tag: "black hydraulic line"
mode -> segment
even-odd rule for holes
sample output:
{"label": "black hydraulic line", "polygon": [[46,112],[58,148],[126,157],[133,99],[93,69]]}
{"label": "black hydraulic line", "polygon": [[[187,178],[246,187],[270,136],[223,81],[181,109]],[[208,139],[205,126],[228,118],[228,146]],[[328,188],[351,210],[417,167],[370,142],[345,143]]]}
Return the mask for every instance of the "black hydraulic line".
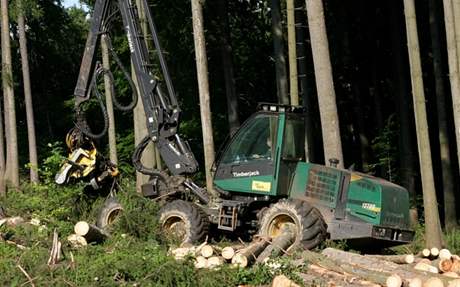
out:
{"label": "black hydraulic line", "polygon": [[84,111],[82,111],[78,105],[77,110],[77,121],[75,124],[78,129],[84,134],[91,138],[96,139],[102,138],[106,134],[108,130],[109,124],[108,114],[104,103],[103,98],[97,87],[97,80],[100,75],[103,75],[108,72],[99,66],[93,76],[92,80],[90,84],[89,90],[94,92],[103,116],[104,126],[102,130],[98,133],[92,132],[89,127],[84,116]]}
{"label": "black hydraulic line", "polygon": [[138,100],[138,93],[135,85],[129,73],[125,67],[116,53],[112,45],[109,34],[105,38],[108,49],[111,53],[112,57],[122,72],[130,87],[132,92],[132,101],[128,105],[124,106],[118,101],[114,91],[113,92],[113,87],[114,83],[113,74],[109,71],[108,75],[111,79],[112,97],[114,105],[118,110],[123,111],[129,111],[134,109],[137,104]]}

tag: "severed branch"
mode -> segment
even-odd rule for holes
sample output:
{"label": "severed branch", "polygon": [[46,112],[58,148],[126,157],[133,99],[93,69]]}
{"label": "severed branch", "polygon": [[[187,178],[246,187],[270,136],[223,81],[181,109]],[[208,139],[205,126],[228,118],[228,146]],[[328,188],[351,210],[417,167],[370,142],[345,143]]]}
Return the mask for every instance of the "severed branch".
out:
{"label": "severed branch", "polygon": [[28,281],[32,287],[35,287],[35,283],[34,285],[33,280],[23,267],[19,264],[17,264],[17,266],[26,277],[28,280]]}

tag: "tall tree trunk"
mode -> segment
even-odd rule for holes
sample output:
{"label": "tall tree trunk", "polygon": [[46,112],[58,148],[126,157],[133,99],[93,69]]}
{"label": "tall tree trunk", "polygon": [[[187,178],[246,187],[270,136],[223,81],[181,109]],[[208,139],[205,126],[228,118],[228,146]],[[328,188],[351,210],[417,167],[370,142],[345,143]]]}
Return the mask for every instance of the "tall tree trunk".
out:
{"label": "tall tree trunk", "polygon": [[[135,73],[132,73],[132,77],[137,89],[138,95],[138,102],[133,112],[134,126],[134,131],[135,145],[137,146],[142,139],[148,134],[147,125],[147,119],[145,113],[141,95],[139,89],[137,85],[137,81]],[[150,143],[144,150],[141,159],[143,164],[147,167],[156,168],[156,160],[154,144]],[[145,11],[142,6],[141,1],[136,0],[136,4],[138,8],[142,32],[144,35],[147,33],[145,25],[146,23],[145,15]],[[141,186],[149,181],[149,176],[136,172],[136,191],[141,192]]]}
{"label": "tall tree trunk", "polygon": [[315,150],[316,144],[315,140],[319,136],[315,132],[313,115],[315,110],[313,107],[314,102],[313,97],[307,76],[307,69],[308,65],[307,56],[307,42],[308,28],[307,28],[305,4],[304,0],[295,0],[295,12],[296,44],[296,52],[298,60],[298,69],[299,93],[303,106],[306,110],[305,117],[305,160],[308,162],[315,162]]}
{"label": "tall tree trunk", "polygon": [[27,40],[25,30],[25,19],[21,0],[18,0],[17,4],[18,14],[18,22],[19,40],[21,59],[23,79],[26,111],[27,122],[28,140],[30,171],[30,182],[37,183],[39,182],[37,153],[35,128],[33,103],[31,89],[30,74],[28,57]]}
{"label": "tall tree trunk", "polygon": [[[454,120],[456,141],[457,145],[457,159],[460,167],[460,74],[460,22],[460,2],[452,0],[443,0],[444,6],[446,32],[446,36],[448,44],[449,72],[451,81],[452,101]],[[456,65],[455,71],[450,65]],[[449,11],[446,11],[446,6],[450,6]],[[454,15],[451,15],[453,10]],[[451,58],[456,58],[455,60]]]}
{"label": "tall tree trunk", "polygon": [[212,165],[214,161],[214,147],[212,123],[210,103],[210,98],[208,78],[208,73],[206,49],[205,43],[203,19],[202,8],[202,0],[191,0],[194,40],[195,52],[197,73],[199,93],[200,105],[201,121],[203,136],[203,140],[205,163],[206,185],[208,191],[212,197],[217,197],[217,195],[213,188],[213,180],[211,170]]}
{"label": "tall tree trunk", "polygon": [[437,103],[438,125],[439,132],[438,133],[442,169],[442,178],[444,198],[444,212],[445,216],[444,220],[446,228],[450,229],[456,226],[456,202],[454,186],[454,176],[451,161],[451,155],[449,143],[448,123],[447,116],[449,113],[446,106],[446,99],[443,76],[442,57],[440,34],[440,27],[439,6],[437,5],[435,0],[429,0],[429,14],[430,30],[433,58],[433,65],[435,81],[435,87]]}
{"label": "tall tree trunk", "polygon": [[342,168],[344,166],[340,133],[339,118],[337,110],[336,99],[333,81],[332,70],[329,52],[329,47],[326,30],[322,0],[306,0],[308,21],[309,25],[310,34],[318,97],[323,136],[324,154],[326,164],[329,159],[334,158],[339,160],[338,166]]}
{"label": "tall tree trunk", "polygon": [[[115,164],[118,164],[116,142],[116,132],[115,121],[113,105],[111,84],[112,85],[115,83],[111,83],[109,75],[104,75],[104,81],[106,104],[109,124],[108,131],[108,139],[110,160]],[[101,39],[102,59],[103,64],[103,68],[110,71],[110,65],[109,52],[107,43],[107,39],[104,34]]]}
{"label": "tall tree trunk", "polygon": [[289,59],[289,63],[290,95],[290,105],[299,105],[298,85],[297,64],[296,41],[295,23],[295,19],[294,0],[286,0],[287,8],[288,47]]}
{"label": "tall tree trunk", "polygon": [[5,153],[4,134],[4,125],[2,111],[2,105],[0,100],[0,196],[2,196],[6,195],[5,176]]}
{"label": "tall tree trunk", "polygon": [[406,76],[404,68],[403,46],[407,45],[402,39],[400,32],[401,28],[401,22],[402,14],[399,6],[388,2],[387,4],[390,10],[391,23],[390,27],[391,31],[391,46],[394,53],[392,60],[392,64],[394,68],[393,73],[393,79],[395,86],[394,92],[397,98],[396,103],[396,109],[399,120],[400,128],[400,135],[398,144],[399,148],[401,179],[402,185],[408,190],[412,206],[416,206],[415,175],[415,156],[413,150],[413,134],[411,110],[412,101],[408,94],[408,88],[405,79]]}
{"label": "tall tree trunk", "polygon": [[232,53],[232,47],[230,37],[228,14],[228,0],[218,0],[218,7],[219,19],[220,35],[219,39],[224,75],[226,92],[227,110],[230,133],[232,136],[238,129],[240,124],[238,112],[238,98],[236,92],[234,73]]}
{"label": "tall tree trunk", "polygon": [[276,76],[277,90],[278,102],[282,104],[289,104],[288,88],[287,75],[286,65],[286,61],[284,53],[284,43],[282,25],[280,4],[280,0],[271,0],[272,31],[273,42],[274,46],[274,50],[275,66]]}
{"label": "tall tree trunk", "polygon": [[442,243],[439,222],[439,215],[435,190],[428,128],[422,73],[419,48],[414,0],[404,0],[404,4],[409,58],[411,74],[412,92],[413,97],[419,155],[422,183],[425,220],[425,238],[427,247],[436,247],[440,248]]}
{"label": "tall tree trunk", "polygon": [[6,101],[5,109],[7,117],[5,122],[8,124],[7,133],[7,156],[6,163],[7,167],[6,180],[14,188],[19,188],[19,174],[17,138],[16,122],[15,103],[13,85],[12,63],[11,54],[11,49],[9,33],[8,2],[8,0],[1,0],[1,9],[2,23],[1,27],[2,47],[2,77],[3,91]]}

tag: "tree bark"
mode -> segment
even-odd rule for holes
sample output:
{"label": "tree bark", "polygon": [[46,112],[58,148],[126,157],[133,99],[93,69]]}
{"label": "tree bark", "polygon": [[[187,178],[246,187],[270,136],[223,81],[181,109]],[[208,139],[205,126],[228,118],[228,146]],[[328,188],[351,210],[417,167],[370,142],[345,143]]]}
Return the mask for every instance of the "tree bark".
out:
{"label": "tree bark", "polygon": [[[114,112],[112,96],[112,91],[111,86],[115,83],[111,83],[109,75],[104,75],[104,84],[105,90],[106,106],[108,117],[109,124],[108,131],[108,137],[109,151],[110,161],[115,164],[118,164],[116,144],[116,130]],[[105,34],[101,38],[101,42],[102,58],[103,68],[106,70],[110,70],[110,65],[109,52],[107,44],[107,40]]]}
{"label": "tree bark", "polygon": [[404,0],[404,6],[408,47],[409,59],[411,74],[412,91],[414,106],[420,167],[423,192],[423,197],[425,217],[425,232],[426,246],[431,247],[441,247],[442,243],[439,222],[439,216],[433,172],[426,110],[425,103],[425,99],[420,58],[415,9],[414,0]]}
{"label": "tree bark", "polygon": [[[449,73],[451,78],[451,86],[452,94],[452,102],[454,119],[456,143],[457,143],[457,159],[460,167],[460,73],[460,10],[460,2],[452,0],[444,0],[445,18],[446,32],[446,36],[448,44],[448,50]],[[454,65],[454,59],[451,59],[451,54],[456,60],[456,69],[451,71],[451,64]],[[451,7],[450,11],[446,11],[446,5],[450,2]],[[453,34],[449,35],[450,33],[447,28],[448,24],[453,30]],[[455,84],[452,84],[453,77],[455,77]],[[452,44],[456,48],[449,48]],[[448,14],[452,14],[452,10],[455,15],[446,15]],[[455,88],[455,92],[452,90]]]}
{"label": "tree bark", "polygon": [[308,21],[309,25],[313,58],[320,114],[323,135],[324,155],[326,163],[329,159],[334,158],[339,160],[338,167],[343,168],[344,165],[343,158],[340,131],[339,118],[337,109],[335,92],[334,88],[331,63],[329,53],[329,47],[326,30],[322,0],[306,0]]}
{"label": "tree bark", "polygon": [[33,103],[31,90],[31,86],[29,65],[27,43],[25,28],[25,18],[21,0],[18,0],[17,4],[18,14],[18,24],[19,40],[20,50],[22,69],[25,101],[27,122],[28,140],[30,171],[30,182],[37,183],[39,182],[37,153],[35,128],[34,117]]}
{"label": "tree bark", "polygon": [[405,60],[403,56],[402,42],[400,30],[400,19],[401,15],[398,6],[388,3],[390,11],[391,23],[391,44],[394,55],[392,58],[392,63],[394,68],[393,73],[393,79],[395,83],[394,93],[397,95],[396,106],[397,115],[399,119],[400,129],[400,135],[398,144],[399,148],[401,177],[401,184],[408,190],[411,203],[412,206],[416,206],[415,181],[415,157],[412,146],[413,146],[413,134],[411,111],[411,99],[408,95],[408,88],[405,79],[406,78],[404,67]]}
{"label": "tree bark", "polygon": [[8,12],[8,0],[1,0],[1,5],[2,23],[1,27],[2,47],[2,76],[3,92],[5,99],[6,123],[8,124],[7,133],[7,141],[6,180],[13,188],[17,189],[19,186],[19,175],[17,139],[16,120],[15,103],[13,85],[11,50]]}
{"label": "tree bark", "polygon": [[429,0],[429,17],[431,41],[433,58],[433,66],[435,81],[436,103],[437,106],[438,134],[441,162],[442,182],[444,197],[444,222],[447,229],[451,229],[457,225],[455,189],[454,188],[454,178],[453,169],[451,161],[451,153],[449,143],[448,122],[447,115],[450,114],[446,105],[446,99],[443,76],[442,57],[441,42],[439,32],[440,34],[440,17],[439,17],[437,1],[433,0]]}
{"label": "tree bark", "polygon": [[237,265],[243,268],[247,267],[250,263],[255,261],[258,255],[265,249],[268,244],[268,241],[262,239],[253,242],[246,247],[240,250],[233,256],[232,260],[232,264]]}
{"label": "tree bark", "polygon": [[271,0],[271,9],[272,29],[272,33],[274,49],[275,68],[277,89],[278,102],[282,104],[289,104],[288,87],[287,76],[286,61],[284,53],[284,44],[282,24],[280,4],[280,0]]}
{"label": "tree bark", "polygon": [[224,76],[226,93],[228,120],[230,132],[232,136],[238,129],[240,125],[238,110],[238,98],[236,92],[232,53],[232,47],[230,37],[228,14],[228,0],[218,0],[218,10],[220,22],[219,26],[220,28],[220,35],[219,39]]}
{"label": "tree bark", "polygon": [[[134,118],[134,131],[135,145],[137,146],[140,141],[148,134],[147,125],[147,121],[144,109],[142,98],[138,87],[135,73],[133,71],[132,77],[137,89],[138,95],[138,101],[136,106],[134,109],[133,120]],[[157,161],[155,153],[155,148],[153,143],[149,143],[142,153],[142,161],[145,166],[151,168],[157,167],[156,163]],[[136,189],[140,194],[142,185],[149,181],[149,176],[138,172],[136,172]],[[140,22],[142,26],[141,29],[144,36],[147,33],[145,24],[146,22],[144,12],[142,8],[141,2],[137,0],[136,4],[138,8]]]}
{"label": "tree bark", "polygon": [[290,96],[290,105],[299,105],[298,83],[297,62],[296,39],[295,23],[295,19],[294,0],[286,0],[287,10],[287,14],[288,46],[289,62]]}
{"label": "tree bark", "polygon": [[213,189],[213,180],[211,170],[212,165],[214,161],[214,147],[212,123],[210,103],[210,98],[208,78],[208,73],[206,49],[205,45],[204,30],[202,8],[202,0],[191,0],[192,11],[193,27],[195,51],[197,73],[199,94],[201,118],[205,163],[206,184],[208,192],[210,193],[212,197],[218,197],[216,193]]}

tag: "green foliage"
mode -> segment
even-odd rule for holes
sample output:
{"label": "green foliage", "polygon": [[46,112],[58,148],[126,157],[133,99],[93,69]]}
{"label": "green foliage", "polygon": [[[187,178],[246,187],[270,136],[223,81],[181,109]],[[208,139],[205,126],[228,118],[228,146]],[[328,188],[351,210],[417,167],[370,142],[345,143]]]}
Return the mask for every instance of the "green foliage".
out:
{"label": "green foliage", "polygon": [[385,125],[383,129],[380,133],[372,142],[371,148],[375,156],[376,162],[372,164],[369,164],[367,168],[371,173],[378,174],[392,182],[398,182],[399,177],[397,171],[396,166],[397,168],[396,160],[398,156],[397,149],[398,126],[393,114],[387,120]]}

